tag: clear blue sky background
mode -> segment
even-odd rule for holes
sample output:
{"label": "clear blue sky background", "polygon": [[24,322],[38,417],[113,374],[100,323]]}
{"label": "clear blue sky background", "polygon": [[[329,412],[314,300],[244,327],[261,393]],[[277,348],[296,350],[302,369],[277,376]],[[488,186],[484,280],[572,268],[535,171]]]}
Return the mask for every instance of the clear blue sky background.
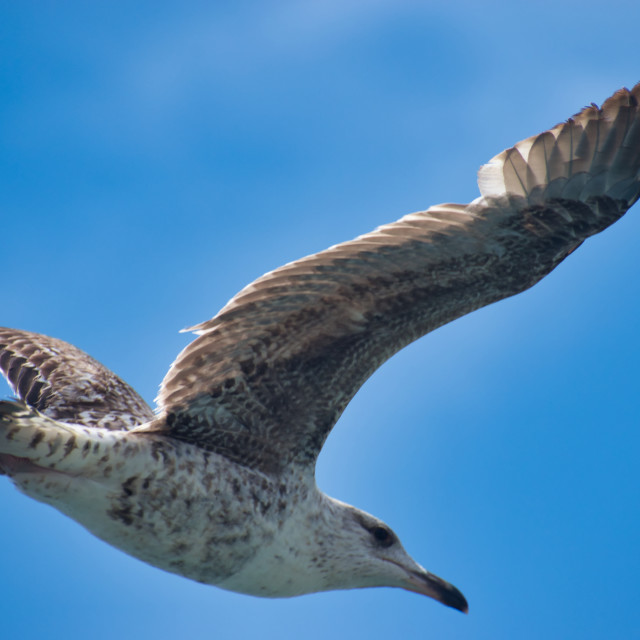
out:
{"label": "clear blue sky background", "polygon": [[[0,7],[0,193],[1,324],[45,333],[73,342],[116,371],[152,402],[165,370],[189,338],[177,330],[211,317],[237,290],[267,270],[438,202],[466,202],[477,196],[476,170],[497,152],[640,80],[638,1],[573,2],[287,0],[282,2],[1,2]],[[536,288],[448,325],[405,350],[374,375],[346,411],[318,463],[319,487],[388,521],[423,565],[457,585],[471,602],[467,617],[423,597],[391,589],[336,592],[274,602],[228,593],[158,571],[109,547],[57,512],[24,497],[0,478],[0,615],[3,638],[89,638],[142,638],[453,638],[458,639],[639,638],[640,560],[638,387],[640,382],[640,210],[637,206],[623,221],[588,242]]]}

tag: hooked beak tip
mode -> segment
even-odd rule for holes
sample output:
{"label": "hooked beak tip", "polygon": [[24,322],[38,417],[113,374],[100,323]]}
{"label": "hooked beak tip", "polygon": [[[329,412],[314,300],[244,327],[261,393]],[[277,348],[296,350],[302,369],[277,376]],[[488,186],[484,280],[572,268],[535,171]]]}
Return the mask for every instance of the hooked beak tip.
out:
{"label": "hooked beak tip", "polygon": [[444,605],[450,607],[467,614],[469,609],[467,600],[464,596],[456,587],[435,575],[425,571],[424,573],[412,572],[409,581],[409,586],[404,587],[408,590],[428,596],[434,599]]}

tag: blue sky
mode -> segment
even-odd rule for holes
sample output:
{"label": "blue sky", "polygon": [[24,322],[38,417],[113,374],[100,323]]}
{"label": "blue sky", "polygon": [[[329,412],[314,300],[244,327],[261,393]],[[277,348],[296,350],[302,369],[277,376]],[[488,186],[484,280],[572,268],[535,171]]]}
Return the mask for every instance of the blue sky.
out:
{"label": "blue sky", "polygon": [[[640,6],[635,0],[606,2],[397,2],[392,0],[288,2],[1,3],[0,8],[0,183],[2,323],[69,340],[108,365],[151,402],[168,365],[189,339],[177,330],[209,318],[240,288],[267,270],[438,202],[467,202],[477,196],[476,170],[499,151],[640,80],[638,33]],[[89,624],[94,638],[179,637],[200,638],[444,638],[640,638],[638,614],[640,560],[638,388],[640,381],[638,325],[640,209],[636,206],[626,218],[588,242],[537,287],[445,326],[402,352],[375,374],[348,408],[318,461],[319,487],[388,521],[421,564],[457,585],[471,602],[467,617],[418,595],[387,589],[328,593],[275,602],[228,593],[158,571],[109,547],[54,510],[27,499],[1,478],[0,609],[6,638],[84,638]]]}

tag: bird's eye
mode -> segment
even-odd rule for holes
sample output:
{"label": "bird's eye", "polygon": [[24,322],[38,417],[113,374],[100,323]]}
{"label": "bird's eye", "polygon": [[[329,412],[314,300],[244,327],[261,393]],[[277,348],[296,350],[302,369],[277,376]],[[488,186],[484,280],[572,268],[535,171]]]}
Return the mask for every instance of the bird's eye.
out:
{"label": "bird's eye", "polygon": [[372,534],[378,543],[382,546],[387,547],[391,545],[394,541],[393,536],[389,530],[383,527],[377,527],[372,530]]}

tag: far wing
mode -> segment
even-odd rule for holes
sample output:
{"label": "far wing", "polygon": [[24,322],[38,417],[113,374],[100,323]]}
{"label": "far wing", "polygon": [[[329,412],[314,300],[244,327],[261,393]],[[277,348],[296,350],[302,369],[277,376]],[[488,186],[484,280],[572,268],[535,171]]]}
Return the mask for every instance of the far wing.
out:
{"label": "far wing", "polygon": [[35,333],[5,328],[0,328],[0,371],[4,374],[17,397],[40,412],[59,421],[117,430],[130,428],[154,419],[154,413],[135,391],[108,369],[79,349],[63,341]]}

